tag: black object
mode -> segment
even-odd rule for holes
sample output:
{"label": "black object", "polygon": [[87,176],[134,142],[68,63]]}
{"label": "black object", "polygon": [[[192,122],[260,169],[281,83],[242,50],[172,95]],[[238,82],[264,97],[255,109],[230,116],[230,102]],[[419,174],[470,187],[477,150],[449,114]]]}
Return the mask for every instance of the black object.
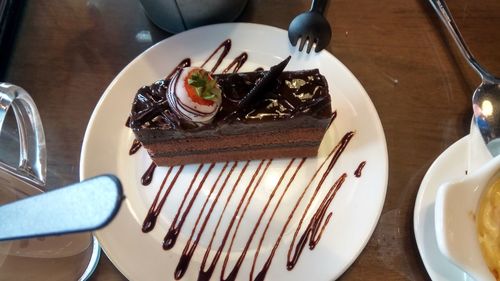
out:
{"label": "black object", "polygon": [[289,56],[280,63],[271,67],[269,71],[260,79],[250,91],[238,104],[238,109],[244,108],[248,106],[251,101],[260,93],[262,93],[265,89],[269,87],[274,83],[275,83],[277,79],[284,70],[291,58],[291,56]]}
{"label": "black object", "polygon": [[312,48],[313,44],[316,44],[315,52],[318,52],[325,48],[329,43],[331,38],[331,28],[329,23],[323,15],[328,0],[313,0],[312,2],[311,9],[307,12],[302,13],[293,19],[289,26],[288,31],[289,40],[294,47],[297,43],[300,37],[301,41],[298,51],[302,51],[307,41],[308,42],[307,51],[308,54]]}
{"label": "black object", "polygon": [[23,0],[0,0],[0,81],[4,80],[4,75],[10,56],[13,40],[17,31],[18,23],[20,20],[22,12],[22,8],[26,2]]}
{"label": "black object", "polygon": [[204,25],[233,21],[241,14],[245,7],[248,0],[206,0],[202,1],[196,0],[140,0],[148,18],[156,25],[167,32],[174,33],[178,33],[193,28]]}

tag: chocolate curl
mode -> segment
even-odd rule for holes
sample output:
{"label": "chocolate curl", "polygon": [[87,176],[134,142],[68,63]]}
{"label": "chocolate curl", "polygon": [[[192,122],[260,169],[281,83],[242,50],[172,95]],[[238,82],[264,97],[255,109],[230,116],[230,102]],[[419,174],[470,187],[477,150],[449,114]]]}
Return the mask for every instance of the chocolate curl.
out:
{"label": "chocolate curl", "polygon": [[269,71],[260,79],[250,91],[238,104],[238,109],[243,108],[249,105],[251,101],[267,88],[273,85],[273,84],[279,76],[284,70],[291,58],[289,55],[285,60],[280,63],[276,65],[271,67]]}
{"label": "chocolate curl", "polygon": [[240,113],[242,109],[246,107],[258,96],[268,88],[273,85],[284,70],[291,58],[289,55],[287,58],[278,64],[271,67],[269,71],[259,80],[249,92],[238,104],[236,110],[224,118],[226,120],[232,118],[236,114]]}

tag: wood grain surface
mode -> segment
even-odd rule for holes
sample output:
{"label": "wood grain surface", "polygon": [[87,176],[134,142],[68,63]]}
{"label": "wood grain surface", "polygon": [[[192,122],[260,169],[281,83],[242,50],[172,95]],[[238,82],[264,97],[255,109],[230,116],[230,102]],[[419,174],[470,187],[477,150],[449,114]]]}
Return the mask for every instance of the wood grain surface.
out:
{"label": "wood grain surface", "polygon": [[[450,145],[468,133],[471,116],[471,95],[480,80],[468,67],[426,0],[333,0],[329,5],[326,15],[333,28],[332,40],[327,49],[348,67],[364,86],[379,113],[387,139],[389,155],[389,183],[385,205],[378,225],[370,241],[354,264],[341,276],[340,280],[429,280],[417,249],[413,231],[413,209],[420,182],[433,160]],[[62,0],[27,1],[10,57],[6,63],[4,80],[24,87],[33,97],[39,108],[45,128],[48,152],[48,182],[50,186],[61,186],[78,180],[79,155],[85,129],[93,109],[101,95],[112,80],[132,59],[154,44],[171,35],[154,26],[146,17],[138,0],[88,0],[84,1]],[[500,0],[449,0],[449,6],[470,48],[480,62],[493,73],[500,76]],[[261,23],[286,29],[295,15],[309,8],[310,2],[303,0],[251,0],[237,21]],[[126,280],[104,254],[91,280],[107,281]],[[150,32],[151,40],[140,37],[141,32]]]}

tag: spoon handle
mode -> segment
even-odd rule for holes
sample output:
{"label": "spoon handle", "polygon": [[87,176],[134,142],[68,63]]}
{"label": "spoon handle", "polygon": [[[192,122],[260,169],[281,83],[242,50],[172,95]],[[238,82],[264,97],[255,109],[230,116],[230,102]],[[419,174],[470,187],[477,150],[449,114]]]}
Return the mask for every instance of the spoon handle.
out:
{"label": "spoon handle", "polygon": [[429,0],[431,4],[441,20],[444,24],[457,44],[462,54],[466,59],[470,66],[480,75],[482,79],[490,82],[496,79],[478,63],[467,46],[444,0]]}
{"label": "spoon handle", "polygon": [[325,10],[326,5],[328,1],[329,0],[313,0],[311,6],[310,11],[313,12],[317,12],[321,14],[323,14]]}
{"label": "spoon handle", "polygon": [[117,213],[122,201],[123,193],[121,184],[116,177],[109,175],[102,175],[72,185],[29,197],[0,206],[0,241],[45,236],[96,230],[103,227],[109,223]]}

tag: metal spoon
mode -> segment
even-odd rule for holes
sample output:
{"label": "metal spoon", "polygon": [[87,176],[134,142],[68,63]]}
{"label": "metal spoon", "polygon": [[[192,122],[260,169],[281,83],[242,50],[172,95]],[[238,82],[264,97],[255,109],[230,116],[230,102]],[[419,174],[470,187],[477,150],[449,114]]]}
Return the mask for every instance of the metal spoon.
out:
{"label": "metal spoon", "polygon": [[316,43],[315,52],[318,52],[322,50],[329,44],[331,37],[331,28],[329,23],[323,15],[327,1],[328,0],[313,0],[309,11],[300,14],[293,19],[289,26],[288,31],[289,40],[293,46],[296,46],[300,37],[301,41],[298,51],[302,51],[306,42],[308,42],[307,51],[309,54],[314,44]]}
{"label": "metal spoon", "polygon": [[500,155],[500,111],[500,79],[492,75],[481,66],[473,56],[464,41],[458,29],[444,0],[429,0],[442,22],[443,22],[457,44],[462,54],[466,59],[470,66],[478,73],[483,82],[475,89],[472,99],[474,118],[483,139],[490,153],[494,156]]}

